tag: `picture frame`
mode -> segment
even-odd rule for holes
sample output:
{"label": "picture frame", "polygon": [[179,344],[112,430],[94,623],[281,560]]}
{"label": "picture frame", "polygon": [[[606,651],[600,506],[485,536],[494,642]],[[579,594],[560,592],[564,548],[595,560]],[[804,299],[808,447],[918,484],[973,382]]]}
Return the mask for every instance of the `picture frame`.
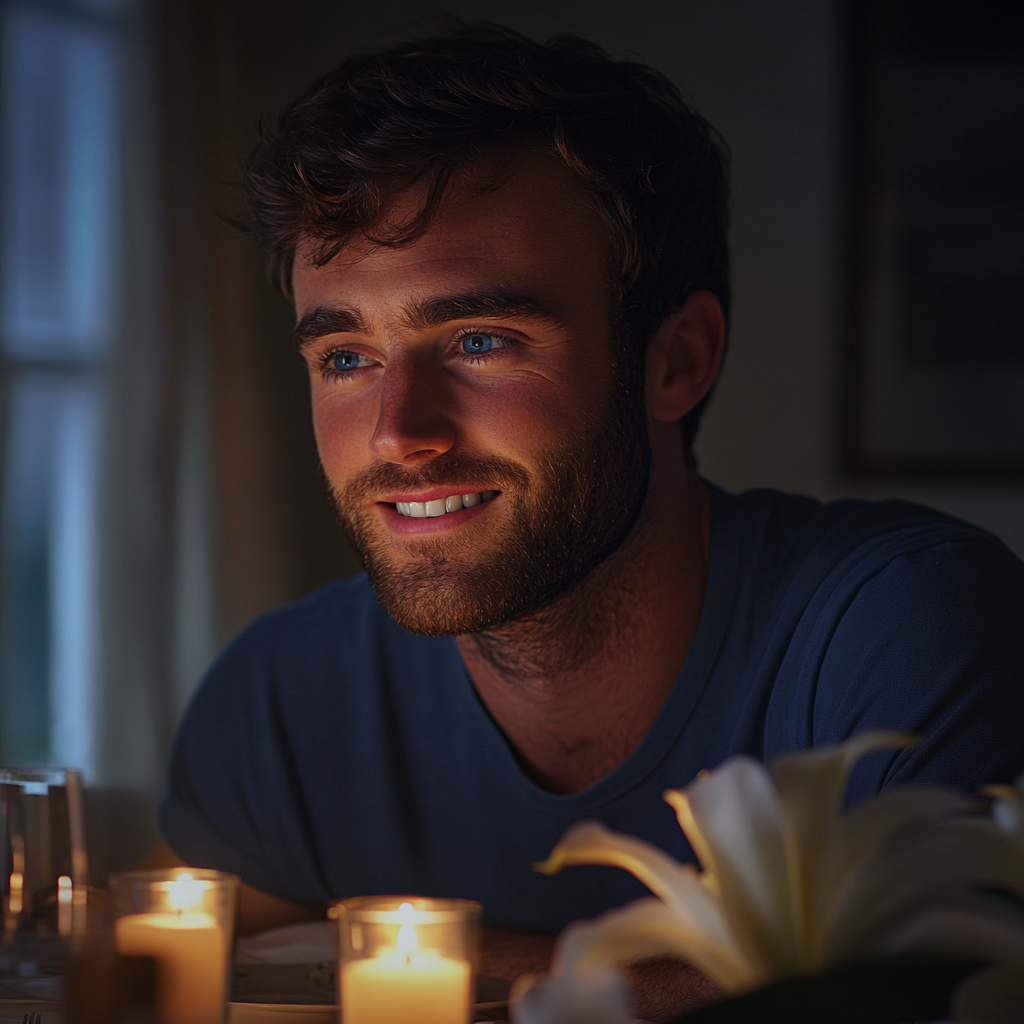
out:
{"label": "picture frame", "polygon": [[852,477],[1024,478],[1024,4],[991,0],[853,0],[848,9],[849,52],[848,212],[842,464]]}

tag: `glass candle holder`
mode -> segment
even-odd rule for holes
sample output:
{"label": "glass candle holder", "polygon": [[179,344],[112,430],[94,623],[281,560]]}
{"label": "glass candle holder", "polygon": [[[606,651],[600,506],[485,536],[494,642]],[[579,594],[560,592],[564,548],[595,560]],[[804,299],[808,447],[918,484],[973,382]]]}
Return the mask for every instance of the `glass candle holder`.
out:
{"label": "glass candle holder", "polygon": [[231,980],[231,956],[238,884],[236,876],[215,871],[190,868],[176,868],[167,870],[134,871],[110,875],[110,881],[115,897],[115,933],[117,949],[121,955],[153,957],[157,964],[157,1019],[160,1024],[224,1024]]}
{"label": "glass candle holder", "polygon": [[407,897],[358,897],[333,904],[330,915],[337,921],[340,960],[338,978],[341,1024],[469,1024],[478,954],[481,904],[468,900]]}
{"label": "glass candle holder", "polygon": [[0,885],[4,931],[8,934],[15,932],[66,937],[84,928],[88,873],[81,776],[75,770],[61,768],[0,768]]}

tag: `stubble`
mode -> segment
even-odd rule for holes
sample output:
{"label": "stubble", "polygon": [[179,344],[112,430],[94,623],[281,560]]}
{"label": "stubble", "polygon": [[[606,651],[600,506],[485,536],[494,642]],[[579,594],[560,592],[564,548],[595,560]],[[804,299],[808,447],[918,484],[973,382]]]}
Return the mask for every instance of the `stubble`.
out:
{"label": "stubble", "polygon": [[[625,380],[618,379],[604,408],[535,456],[533,470],[503,457],[450,451],[417,468],[381,462],[332,495],[345,532],[360,555],[380,603],[397,624],[412,633],[435,636],[478,634],[481,652],[489,660],[507,659],[516,647],[521,671],[531,675],[527,663],[536,659],[523,646],[502,642],[512,632],[535,636],[536,657],[552,647],[548,633],[569,631],[566,641],[585,642],[591,615],[571,614],[575,622],[551,623],[542,610],[559,606],[571,609],[574,602],[561,599],[618,549],[635,524],[646,496],[650,469],[650,452],[643,406]],[[506,510],[489,536],[476,529],[472,548],[458,536],[461,531],[418,539],[400,553],[377,515],[369,510],[381,494],[453,485],[453,492],[470,482],[486,481],[489,488],[501,491]]]}

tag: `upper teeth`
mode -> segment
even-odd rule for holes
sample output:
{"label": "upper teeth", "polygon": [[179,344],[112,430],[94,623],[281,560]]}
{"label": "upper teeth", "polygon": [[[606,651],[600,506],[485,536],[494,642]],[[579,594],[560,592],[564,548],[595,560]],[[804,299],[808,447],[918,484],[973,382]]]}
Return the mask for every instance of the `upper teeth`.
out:
{"label": "upper teeth", "polygon": [[468,494],[455,494],[447,497],[424,502],[396,502],[396,508],[400,515],[419,518],[441,516],[445,514],[476,506],[482,502],[487,502],[494,498],[499,492],[492,490]]}

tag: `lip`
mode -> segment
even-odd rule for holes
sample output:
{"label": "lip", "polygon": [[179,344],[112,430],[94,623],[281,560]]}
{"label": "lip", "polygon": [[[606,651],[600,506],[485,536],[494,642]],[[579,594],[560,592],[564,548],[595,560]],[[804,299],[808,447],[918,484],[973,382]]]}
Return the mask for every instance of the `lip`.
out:
{"label": "lip", "polygon": [[[419,518],[402,516],[391,503],[378,502],[377,506],[387,526],[396,533],[406,535],[435,534],[452,530],[468,523],[489,510],[491,506],[501,499],[501,491],[491,501],[483,502],[471,508],[435,517]],[[421,496],[409,498],[401,497],[395,500],[425,501],[447,496],[455,492],[449,490],[445,492],[424,492],[435,496],[425,498]],[[468,491],[461,493],[475,493]]]}

